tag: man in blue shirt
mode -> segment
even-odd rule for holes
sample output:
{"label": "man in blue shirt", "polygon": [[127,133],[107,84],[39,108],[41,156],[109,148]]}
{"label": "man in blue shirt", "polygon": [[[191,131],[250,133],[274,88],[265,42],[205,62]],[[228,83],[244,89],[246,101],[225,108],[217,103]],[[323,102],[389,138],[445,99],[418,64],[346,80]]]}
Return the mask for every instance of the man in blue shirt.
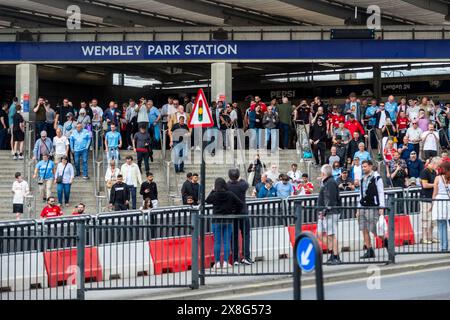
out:
{"label": "man in blue shirt", "polygon": [[293,186],[290,182],[290,178],[285,174],[281,174],[281,181],[276,184],[275,186],[276,192],[278,197],[285,199],[292,195],[294,195],[294,191],[295,191]]}
{"label": "man in blue shirt", "polygon": [[113,159],[116,163],[116,165],[118,165],[119,157],[119,150],[122,146],[122,139],[120,133],[116,131],[116,125],[113,123],[110,125],[111,131],[107,132],[105,136],[105,151],[107,154],[107,160],[109,164]]}
{"label": "man in blue shirt", "polygon": [[406,161],[409,159],[410,159],[410,154],[415,150],[413,144],[409,143],[409,139],[408,136],[404,136],[403,139],[403,143],[398,145],[398,151],[401,155],[401,159],[402,159]]}
{"label": "man in blue shirt", "polygon": [[385,110],[388,112],[392,122],[395,126],[398,110],[398,106],[397,102],[395,102],[393,94],[388,97],[388,101],[385,104]]}
{"label": "man in blue shirt", "polygon": [[371,160],[371,156],[369,152],[365,151],[365,144],[362,142],[360,142],[358,146],[359,150],[354,154],[354,158],[352,159],[359,158],[360,162],[366,161],[367,160]]}
{"label": "man in blue shirt", "polygon": [[45,203],[47,200],[47,198],[51,196],[51,191],[52,183],[54,179],[55,170],[55,166],[53,161],[49,160],[48,154],[43,154],[42,160],[37,163],[35,167],[33,178],[34,179],[38,178],[39,191],[42,199]]}
{"label": "man in blue shirt", "polygon": [[277,193],[275,187],[273,187],[273,183],[272,180],[268,179],[267,180],[265,184],[259,191],[257,195],[258,198],[264,198],[277,197]]}
{"label": "man in blue shirt", "polygon": [[408,173],[409,177],[414,178],[419,178],[421,172],[424,168],[424,164],[421,160],[417,158],[417,153],[413,150],[410,154],[410,158],[406,161],[407,163]]}
{"label": "man in blue shirt", "polygon": [[80,176],[80,157],[82,158],[83,174],[83,179],[85,180],[89,179],[88,174],[88,156],[89,148],[91,144],[91,136],[89,131],[83,128],[83,124],[79,123],[78,122],[76,131],[73,132],[69,139],[70,143],[70,147],[73,153],[75,162],[76,173],[76,177]]}

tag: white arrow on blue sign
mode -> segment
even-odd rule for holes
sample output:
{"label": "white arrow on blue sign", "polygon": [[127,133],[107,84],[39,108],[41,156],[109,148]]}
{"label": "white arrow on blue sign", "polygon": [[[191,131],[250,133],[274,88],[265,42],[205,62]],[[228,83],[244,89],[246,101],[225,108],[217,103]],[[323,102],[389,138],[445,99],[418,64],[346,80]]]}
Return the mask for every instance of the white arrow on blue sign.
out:
{"label": "white arrow on blue sign", "polygon": [[305,272],[310,272],[314,270],[316,261],[316,256],[313,243],[312,240],[307,237],[303,237],[300,241],[297,247],[297,259],[299,267]]}

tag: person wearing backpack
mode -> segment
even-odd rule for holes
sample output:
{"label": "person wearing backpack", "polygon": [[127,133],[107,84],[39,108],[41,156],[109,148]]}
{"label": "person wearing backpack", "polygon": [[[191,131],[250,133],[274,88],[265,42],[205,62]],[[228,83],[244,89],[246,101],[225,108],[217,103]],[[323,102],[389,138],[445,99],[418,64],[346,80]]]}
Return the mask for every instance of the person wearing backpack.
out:
{"label": "person wearing backpack", "polygon": [[[356,217],[358,218],[359,228],[363,234],[366,251],[361,259],[375,258],[375,252],[372,246],[370,235],[370,233],[384,240],[384,235],[377,235],[377,223],[379,220],[380,216],[384,216],[385,199],[383,182],[381,176],[373,171],[373,162],[370,160],[366,160],[362,162],[362,168],[364,174],[360,183],[360,188],[359,207],[362,208],[357,210]],[[374,208],[375,207],[380,207],[380,209]]]}
{"label": "person wearing backpack", "polygon": [[68,163],[68,157],[66,156],[61,157],[61,162],[57,165],[54,183],[56,184],[57,194],[58,198],[58,202],[62,207],[63,201],[63,195],[64,197],[64,203],[66,207],[69,207],[70,193],[71,189],[71,185],[74,179],[74,169],[71,163]]}

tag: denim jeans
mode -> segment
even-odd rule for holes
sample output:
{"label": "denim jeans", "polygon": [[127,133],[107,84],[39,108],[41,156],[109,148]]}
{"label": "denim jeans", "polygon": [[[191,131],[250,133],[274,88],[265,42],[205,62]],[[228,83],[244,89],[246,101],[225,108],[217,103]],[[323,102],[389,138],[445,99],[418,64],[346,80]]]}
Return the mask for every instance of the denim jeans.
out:
{"label": "denim jeans", "polygon": [[128,200],[132,202],[132,209],[136,209],[137,206],[136,201],[136,187],[135,187],[132,185],[128,185],[128,187],[130,191],[130,197],[132,198]]}
{"label": "denim jeans", "polygon": [[271,151],[274,152],[277,150],[278,144],[278,129],[274,128],[275,129],[265,129],[265,137],[267,147],[269,144],[269,139],[271,142]]}
{"label": "denim jeans", "polygon": [[239,233],[242,232],[243,246],[242,251],[244,259],[250,260],[250,218],[242,218],[240,219],[234,219],[233,222],[233,236],[232,234],[233,240],[233,262],[240,261],[239,256]]}
{"label": "denim jeans", "polygon": [[64,197],[64,203],[67,204],[69,203],[70,198],[71,184],[67,183],[68,184],[60,183],[56,186],[58,198],[58,202],[61,204],[63,204],[63,195]]}
{"label": "denim jeans", "polygon": [[116,166],[119,164],[119,156],[120,158],[118,147],[116,148],[109,148],[108,153],[107,151],[107,156],[108,166],[111,160],[115,160]]}
{"label": "denim jeans", "polygon": [[80,176],[80,158],[82,158],[82,165],[83,177],[87,177],[88,175],[88,149],[84,149],[86,150],[79,151],[75,151],[74,154],[74,158],[76,173],[77,176]]}
{"label": "denim jeans", "polygon": [[283,148],[286,149],[288,148],[289,140],[289,134],[290,126],[291,125],[280,122],[279,125],[279,127],[283,133]]}
{"label": "denim jeans", "polygon": [[184,170],[184,159],[187,153],[187,148],[186,143],[182,142],[176,143],[178,142],[174,142],[174,144],[172,152],[172,160],[174,164],[176,173]]}
{"label": "denim jeans", "polygon": [[437,221],[438,233],[440,242],[439,245],[439,250],[442,251],[448,251],[448,237],[447,220],[442,219],[438,219]]}
{"label": "denim jeans", "polygon": [[224,255],[224,262],[228,262],[230,254],[230,245],[232,230],[232,223],[212,223],[212,229],[214,236],[214,251],[215,263],[220,262],[221,256],[221,251],[222,243],[223,241]]}

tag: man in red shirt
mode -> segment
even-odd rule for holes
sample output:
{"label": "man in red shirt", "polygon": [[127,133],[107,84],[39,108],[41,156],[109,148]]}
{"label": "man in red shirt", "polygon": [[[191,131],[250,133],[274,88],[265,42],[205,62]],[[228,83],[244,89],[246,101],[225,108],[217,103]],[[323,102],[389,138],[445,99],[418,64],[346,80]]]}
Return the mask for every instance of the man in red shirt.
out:
{"label": "man in red shirt", "polygon": [[258,96],[255,96],[255,101],[251,103],[250,107],[252,112],[258,104],[261,106],[261,110],[263,113],[267,112],[267,107],[265,103],[260,100],[262,99]]}
{"label": "man in red shirt", "polygon": [[345,122],[345,117],[342,115],[340,113],[337,106],[335,104],[332,108],[332,114],[331,112],[328,116],[328,122],[329,124],[328,129],[332,134],[334,131],[335,128],[336,130],[339,126],[340,121]]}
{"label": "man in red shirt", "polygon": [[296,189],[298,195],[309,195],[313,193],[314,187],[312,183],[308,181],[308,174],[304,173],[302,176],[302,180],[304,180],[298,185],[297,190]]}
{"label": "man in red shirt", "polygon": [[73,215],[80,215],[85,214],[85,205],[83,203],[79,203],[75,209],[74,213],[73,211],[72,214]]}
{"label": "man in red shirt", "polygon": [[355,116],[352,114],[349,115],[349,120],[345,123],[344,127],[348,129],[349,130],[352,137],[354,136],[354,132],[359,131],[362,137],[365,133],[365,132],[359,121],[355,120]]}
{"label": "man in red shirt", "polygon": [[41,214],[40,213],[41,218],[49,218],[61,216],[63,215],[63,212],[62,212],[60,207],[56,205],[55,204],[55,198],[53,197],[49,197],[47,200],[47,206],[42,209]]}

